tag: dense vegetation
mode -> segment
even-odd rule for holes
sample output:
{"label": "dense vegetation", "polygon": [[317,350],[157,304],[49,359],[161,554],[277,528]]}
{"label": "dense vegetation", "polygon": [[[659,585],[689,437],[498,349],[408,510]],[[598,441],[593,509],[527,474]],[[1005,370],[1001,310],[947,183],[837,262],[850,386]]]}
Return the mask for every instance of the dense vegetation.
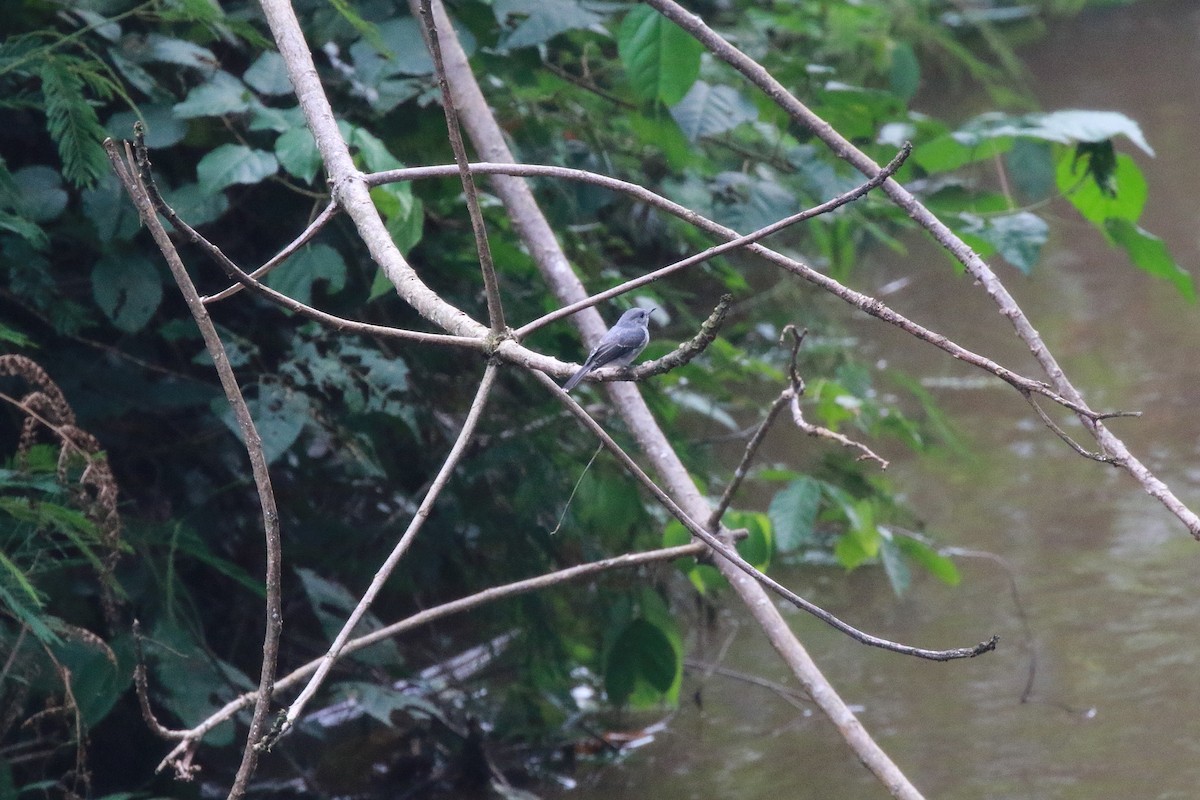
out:
{"label": "dense vegetation", "polygon": [[[142,720],[131,679],[138,652],[130,622],[141,620],[152,702],[168,727],[192,725],[255,682],[262,646],[262,515],[235,424],[192,321],[99,145],[144,119],[160,187],[178,212],[247,270],[266,261],[327,204],[319,157],[254,3],[198,0],[66,3],[27,0],[8,16],[0,62],[0,323],[4,458],[0,489],[0,797],[35,788],[68,796],[148,789],[165,748]],[[1031,208],[1061,194],[1134,264],[1193,295],[1192,285],[1158,240],[1137,225],[1147,186],[1116,140],[1149,150],[1134,122],[1115,113],[1031,111],[1011,48],[1063,8],[994,4],[968,16],[952,2],[752,2],[693,6],[882,164],[907,140],[917,145],[898,176],[979,252],[1034,270],[1047,228]],[[585,168],[644,185],[741,232],[751,231],[854,187],[861,179],[651,8],[578,0],[497,0],[452,5],[475,67],[521,161]],[[409,519],[456,434],[485,362],[481,356],[333,332],[243,293],[210,306],[265,443],[285,537],[283,670],[319,655]],[[414,754],[388,768],[412,787],[448,785],[471,773],[483,733],[494,744],[551,746],[586,734],[578,687],[591,686],[613,706],[677,701],[682,670],[685,598],[678,570],[621,573],[480,608],[469,617],[355,653],[324,697],[326,706],[353,696],[380,733],[381,750]],[[474,591],[588,560],[688,539],[579,431],[534,386],[502,376],[480,436],[365,625],[370,628]],[[787,373],[788,351],[777,344],[784,325],[800,322],[816,332],[802,352],[807,412],[817,424],[919,449],[949,437],[925,394],[902,376],[880,376],[842,347],[825,298],[777,281],[750,257],[730,256],[637,293],[663,312],[648,357],[691,335],[726,291],[736,300],[719,338],[699,360],[643,385],[645,394],[698,480],[718,496],[730,472],[714,445],[747,436]],[[403,3],[295,2],[358,164],[366,171],[453,161],[421,31]],[[777,558],[882,566],[898,592],[907,586],[913,564],[954,582],[956,570],[914,527],[882,477],[836,449],[798,463],[762,466],[752,476],[774,499],[764,508],[735,508],[726,523],[750,531],[742,552],[762,567]],[[708,246],[705,236],[641,203],[593,186],[537,180],[535,187],[580,275],[596,291]],[[437,179],[373,189],[394,240],[425,280],[455,306],[480,312],[483,287],[457,181]],[[371,262],[347,221],[338,219],[266,281],[273,288],[329,311],[382,324],[428,329]],[[773,245],[846,282],[870,248],[897,248],[909,220],[894,206],[868,199],[773,239]],[[286,763],[303,763],[305,792],[354,793],[377,752],[315,720],[282,743],[269,778],[289,779]],[[555,307],[500,208],[483,203],[508,315],[523,322]],[[983,84],[998,109],[958,125],[923,112],[929,77]],[[242,735],[226,723],[204,740],[204,778],[222,786]],[[526,345],[568,360],[582,360],[582,346],[567,324],[538,331]],[[480,643],[490,643],[486,667],[464,678],[422,671]],[[180,245],[201,293],[218,293],[229,281],[197,248]],[[714,569],[684,564],[692,589],[710,597],[721,589]]]}

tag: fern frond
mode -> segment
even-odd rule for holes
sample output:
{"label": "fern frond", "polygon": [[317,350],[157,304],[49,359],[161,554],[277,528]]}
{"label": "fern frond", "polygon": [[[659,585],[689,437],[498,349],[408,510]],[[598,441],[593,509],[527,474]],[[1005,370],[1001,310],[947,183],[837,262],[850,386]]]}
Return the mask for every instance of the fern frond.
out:
{"label": "fern frond", "polygon": [[51,57],[41,65],[42,90],[46,103],[47,128],[58,147],[63,163],[63,175],[69,182],[81,187],[92,183],[105,171],[107,163],[101,144],[106,135],[94,110],[83,93],[84,82],[66,59]]}

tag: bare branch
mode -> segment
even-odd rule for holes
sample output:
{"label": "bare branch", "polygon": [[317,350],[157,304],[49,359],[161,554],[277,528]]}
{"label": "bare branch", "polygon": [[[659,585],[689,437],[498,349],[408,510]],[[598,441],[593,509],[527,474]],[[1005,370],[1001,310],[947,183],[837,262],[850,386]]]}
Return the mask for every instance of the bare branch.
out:
{"label": "bare branch", "polygon": [[519,339],[545,325],[571,315],[580,310],[633,290],[674,272],[702,263],[732,250],[745,247],[795,224],[833,211],[864,196],[871,190],[879,185],[898,170],[911,152],[911,144],[906,144],[880,173],[861,185],[830,200],[782,219],[744,236],[737,236],[723,243],[594,295],[586,299],[563,307],[525,325],[515,332]]}
{"label": "bare branch", "polygon": [[[314,237],[339,211],[336,202],[330,202],[300,235],[259,268],[248,274],[249,278],[260,279],[285,261]],[[207,305],[223,300],[240,291],[246,284],[240,281],[215,294],[202,297],[202,301]],[[167,220],[194,240],[198,237],[205,245],[208,241],[189,228],[180,228],[176,221],[182,222],[171,209]],[[155,203],[160,206],[160,211],[169,208],[156,191]],[[217,263],[222,263],[219,258]]]}
{"label": "bare branch", "polygon": [[504,333],[506,327],[497,278],[473,176],[468,166],[469,161],[464,144],[454,103],[447,81],[437,25],[431,12],[431,0],[420,0],[420,17],[442,95],[442,105],[446,116],[448,136],[458,169],[471,222],[484,282],[492,331],[496,334]]}
{"label": "bare branch", "polygon": [[[504,585],[490,588],[468,596],[421,611],[409,617],[348,641],[340,652],[343,657],[385,640],[390,639],[432,622],[504,599],[560,585],[604,572],[700,555],[707,551],[707,546],[698,541],[690,544],[638,553],[627,554],[574,566]],[[187,732],[188,739],[175,747],[159,764],[156,771],[161,771],[184,757],[189,757],[195,744],[214,728],[255,702],[258,693],[252,690],[234,699]],[[277,681],[274,688],[278,692],[292,688],[317,670],[325,659],[319,658],[302,665]]]}
{"label": "bare branch", "polygon": [[827,428],[809,423],[804,419],[799,400],[805,392],[805,384],[798,371],[797,360],[800,346],[808,330],[798,331],[794,325],[787,325],[782,332],[781,341],[790,334],[792,338],[789,372],[790,388],[781,394],[781,399],[785,398],[790,401],[790,406],[794,422],[799,429],[810,436],[829,439],[847,448],[860,450],[859,460],[868,459],[876,461],[882,469],[887,469],[889,462],[876,454],[865,445]]}
{"label": "bare branch", "polygon": [[786,391],[775,399],[761,423],[746,446],[742,458],[709,519],[708,524],[711,529],[717,527],[749,471],[749,467],[775,419],[786,404],[791,393]]}
{"label": "bare branch", "polygon": [[[909,334],[942,350],[954,358],[993,374],[1019,391],[1039,394],[1073,411],[1098,420],[1114,415],[1094,411],[1061,395],[1044,382],[1027,378],[961,346],[947,337],[929,329],[895,311],[879,300],[845,286],[827,275],[758,243],[750,243],[745,249],[827,291],[863,312],[895,326]],[[484,162],[470,165],[473,171],[486,174],[562,178],[604,187],[628,195],[673,215],[704,231],[728,239],[737,238],[737,233],[689,209],[636,184],[583,170],[554,166]],[[453,164],[429,167],[416,167],[373,173],[365,178],[370,185],[399,180],[413,180],[452,176],[457,172]]]}
{"label": "bare branch", "polygon": [[320,688],[332,667],[340,656],[353,631],[373,602],[400,560],[407,551],[429,515],[435,503],[454,472],[474,433],[491,393],[498,367],[495,363],[490,363],[487,367],[458,436],[409,525],[387,558],[377,571],[369,586],[335,638],[314,674],[299,696],[290,705],[282,722],[263,745],[267,749],[293,726],[306,705]]}
{"label": "bare branch", "polygon": [[105,148],[113,168],[136,207],[143,223],[149,230],[164,257],[202,336],[240,430],[249,458],[262,510],[266,555],[265,581],[266,585],[265,630],[258,694],[240,766],[229,796],[229,800],[240,798],[257,764],[258,752],[256,746],[263,732],[273,685],[282,626],[280,579],[282,556],[279,517],[262,442],[236,379],[217,331],[175,247],[157,215],[143,176],[150,170],[139,122],[134,127],[138,138],[137,157],[131,152],[129,143],[125,143],[124,159],[113,139],[105,140]]}

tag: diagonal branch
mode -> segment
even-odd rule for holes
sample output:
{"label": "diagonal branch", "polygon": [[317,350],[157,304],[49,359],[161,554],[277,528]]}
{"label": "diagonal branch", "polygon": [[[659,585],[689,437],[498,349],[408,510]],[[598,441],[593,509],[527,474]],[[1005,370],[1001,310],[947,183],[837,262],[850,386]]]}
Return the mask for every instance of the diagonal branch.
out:
{"label": "diagonal branch", "polygon": [[[893,178],[882,185],[889,197],[915,221],[931,233],[936,241],[956,258],[979,283],[1013,325],[1017,335],[1028,347],[1049,378],[1055,389],[1067,402],[1112,461],[1138,481],[1146,492],[1158,500],[1185,525],[1194,538],[1200,541],[1200,517],[1188,507],[1156,476],[1130,452],[1122,440],[1110,431],[1088,407],[1081,394],[1068,378],[1030,321],[993,271],[977,254],[914,196]],[[874,161],[793,95],[760,64],[713,31],[700,17],[689,12],[673,0],[646,0],[647,4],[688,32],[716,57],[730,65],[760,89],[798,124],[809,130],[829,147],[831,151],[867,176],[874,176],[881,169]]]}
{"label": "diagonal branch", "polygon": [[794,593],[747,562],[729,544],[691,518],[683,508],[648,476],[641,468],[577,402],[545,374],[534,372],[534,377],[551,391],[584,426],[593,433],[643,487],[696,537],[704,542],[723,559],[790,603],[861,643],[898,653],[936,661],[946,661],[965,658],[972,658],[995,649],[998,640],[996,636],[975,646],[941,650],[931,650],[902,644],[868,634],[843,621],[824,609]]}
{"label": "diagonal branch", "polygon": [[672,273],[712,259],[729,251],[745,247],[795,224],[829,213],[862,197],[885,181],[900,168],[911,152],[911,144],[906,143],[892,160],[875,176],[861,185],[830,200],[777,221],[744,236],[740,236],[668,265],[577,302],[555,310],[523,326],[515,332],[519,339],[550,323],[571,315],[580,310],[633,290]]}
{"label": "diagonal branch", "polygon": [[[259,279],[276,268],[312,239],[339,211],[336,202],[330,202],[299,236],[260,267],[248,274],[252,279]],[[202,297],[202,301],[207,305],[223,300],[240,291],[245,284],[240,282],[212,295]],[[174,225],[178,218],[172,210],[167,219]],[[167,206],[160,196],[155,198],[156,204],[161,203],[160,210]],[[200,236],[193,231],[191,235]]]}
{"label": "diagonal branch", "polygon": [[278,513],[262,442],[235,377],[219,335],[170,237],[157,215],[143,176],[148,174],[149,167],[139,122],[135,127],[138,138],[138,159],[126,142],[124,159],[113,139],[104,143],[111,164],[161,251],[202,336],[242,435],[249,458],[262,509],[266,554],[266,584],[265,631],[258,693],[240,765],[228,800],[240,799],[256,766],[258,755],[257,745],[264,730],[275,674],[280,636],[282,631],[281,578],[282,551]]}
{"label": "diagonal branch", "polygon": [[499,336],[506,328],[497,277],[473,176],[468,166],[469,162],[452,96],[447,82],[437,26],[431,12],[430,0],[421,0],[419,14],[441,91],[443,107],[447,123],[448,136],[458,169],[471,222],[484,283],[492,331]]}
{"label": "diagonal branch", "polygon": [[[1075,412],[1097,420],[1118,416],[1128,416],[1127,412],[1096,412],[1061,395],[1045,383],[1025,377],[961,346],[947,337],[929,329],[895,311],[879,300],[850,288],[803,263],[756,243],[750,243],[745,249],[825,290],[865,313],[899,328],[909,334],[942,350],[954,358],[993,374],[1023,394],[1029,392],[1041,395]],[[583,170],[553,166],[486,162],[471,165],[472,171],[494,175],[562,178],[604,187],[628,195],[673,215],[704,231],[728,239],[737,238],[737,233],[685,207],[636,184]],[[453,176],[456,169],[452,164],[430,167],[416,167],[380,172],[365,176],[369,186],[399,180],[411,180]]]}
{"label": "diagonal branch", "polygon": [[369,586],[335,638],[309,682],[289,707],[282,721],[263,744],[268,748],[294,725],[306,705],[320,688],[331,669],[342,653],[353,631],[371,605],[429,516],[435,503],[454,472],[472,438],[490,395],[498,369],[495,363],[488,364],[460,433],[407,528],[387,558],[377,571]]}

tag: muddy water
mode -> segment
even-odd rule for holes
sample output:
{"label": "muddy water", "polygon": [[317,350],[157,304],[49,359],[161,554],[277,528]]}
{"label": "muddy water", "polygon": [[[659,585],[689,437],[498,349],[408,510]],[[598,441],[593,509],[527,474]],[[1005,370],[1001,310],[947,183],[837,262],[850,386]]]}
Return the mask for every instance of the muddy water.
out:
{"label": "muddy water", "polygon": [[[968,662],[929,664],[857,646],[802,615],[786,612],[805,643],[870,731],[927,796],[949,798],[1194,798],[1200,796],[1200,598],[1200,547],[1166,511],[1120,472],[1080,458],[1042,427],[1015,393],[1002,387],[944,388],[975,373],[871,320],[849,322],[868,358],[928,380],[970,452],[906,458],[897,450],[891,476],[940,542],[992,552],[1004,560],[958,559],[964,583],[951,589],[921,576],[905,599],[895,600],[880,570],[861,570],[847,577],[810,570],[780,571],[777,577],[849,620],[883,636],[929,647],[963,646],[999,633],[1000,652]],[[1200,508],[1200,364],[1200,309],[1181,300],[1169,285],[1139,273],[1063,205],[1050,208],[1051,236],[1043,262],[1029,279],[998,262],[995,266],[1073,380],[1096,408],[1141,410],[1143,418],[1112,423],[1132,449],[1193,508]],[[1137,118],[1158,156],[1153,159],[1132,151],[1150,182],[1150,200],[1141,225],[1165,239],[1178,261],[1200,275],[1200,161],[1195,144],[1200,116],[1200,3],[1142,2],[1137,7],[1093,12],[1056,26],[1048,38],[1024,53],[1041,107],[1114,109]],[[571,798],[874,798],[886,796],[816,712],[798,709],[773,692],[725,677],[692,673],[684,691],[702,689],[703,707],[685,703],[666,731],[621,764],[582,773]],[[1031,359],[981,292],[950,273],[945,256],[917,242],[903,259],[892,256],[859,275],[860,287],[873,293],[903,277],[908,283],[885,298],[893,307],[1014,369],[1035,375]],[[731,610],[696,655],[712,659],[731,636],[722,666],[792,685],[763,637]],[[1014,581],[1031,636],[1022,626],[1009,581]],[[1021,703],[1032,670],[1032,692]]]}

